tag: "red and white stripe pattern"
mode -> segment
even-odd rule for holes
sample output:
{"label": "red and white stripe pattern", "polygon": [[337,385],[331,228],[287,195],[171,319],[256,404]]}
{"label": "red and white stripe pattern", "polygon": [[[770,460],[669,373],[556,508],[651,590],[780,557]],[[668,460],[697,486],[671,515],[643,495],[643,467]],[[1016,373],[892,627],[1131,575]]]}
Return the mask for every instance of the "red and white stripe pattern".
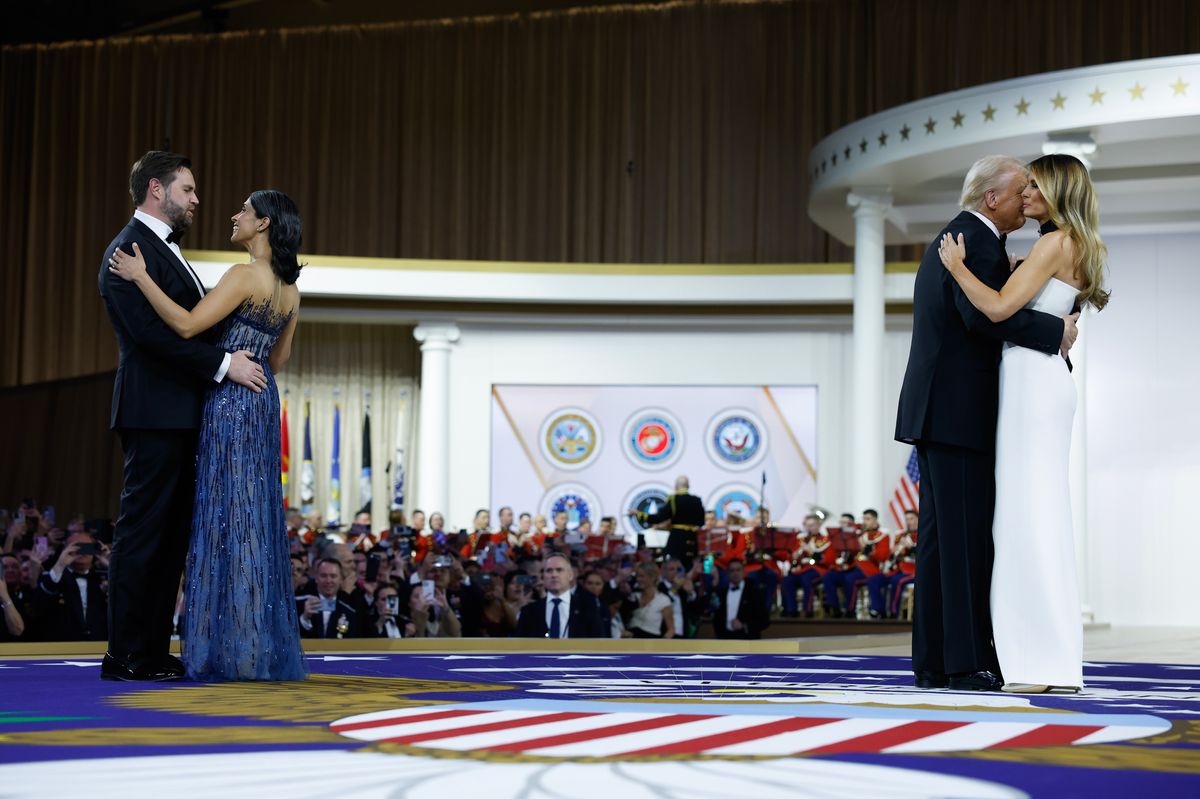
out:
{"label": "red and white stripe pattern", "polygon": [[393,710],[351,717],[332,723],[332,731],[357,740],[441,750],[502,753],[554,758],[677,756],[787,756],[804,754],[948,752],[997,748],[1102,743],[1142,737],[1160,732],[1161,728],[1130,725],[1095,725],[1002,721],[953,721],[890,717],[827,718],[778,715],[628,712],[581,712],[566,710],[441,708],[435,706]]}
{"label": "red and white stripe pattern", "polygon": [[904,515],[907,510],[919,510],[919,495],[920,473],[916,450],[914,446],[908,461],[899,479],[892,498],[889,502],[889,510],[898,530],[907,530]]}

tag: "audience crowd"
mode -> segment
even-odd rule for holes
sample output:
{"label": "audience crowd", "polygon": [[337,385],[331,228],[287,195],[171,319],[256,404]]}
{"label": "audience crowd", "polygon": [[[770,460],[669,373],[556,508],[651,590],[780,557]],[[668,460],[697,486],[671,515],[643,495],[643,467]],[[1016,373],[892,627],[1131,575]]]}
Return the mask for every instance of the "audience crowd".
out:
{"label": "audience crowd", "polygon": [[[556,513],[552,522],[503,507],[494,526],[488,510],[477,511],[470,529],[448,530],[442,513],[392,512],[388,526],[376,529],[368,513],[359,513],[348,527],[325,524],[319,515],[288,508],[286,517],[298,622],[303,638],[511,637],[618,638],[759,638],[774,618],[898,618],[915,574],[916,512],[908,512],[905,531],[890,534],[880,529],[876,511],[865,510],[860,524],[851,513],[823,530],[822,519],[810,514],[799,531],[780,531],[770,525],[765,513],[748,524],[708,512],[694,563],[681,562],[626,536],[612,517],[570,525],[567,513]],[[107,573],[112,541],[112,522],[73,516],[60,527],[53,508],[26,498],[15,512],[1,510],[3,579],[0,583],[0,641],[107,640]]]}

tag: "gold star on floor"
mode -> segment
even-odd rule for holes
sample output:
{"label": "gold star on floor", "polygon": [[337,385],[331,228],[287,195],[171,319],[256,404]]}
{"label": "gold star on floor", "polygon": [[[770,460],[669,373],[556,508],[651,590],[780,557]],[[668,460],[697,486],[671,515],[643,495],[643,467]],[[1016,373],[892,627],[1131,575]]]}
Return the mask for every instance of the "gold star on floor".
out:
{"label": "gold star on floor", "polygon": [[1014,106],[1016,108],[1018,115],[1027,115],[1030,103],[1022,97],[1020,101]]}
{"label": "gold star on floor", "polygon": [[865,138],[859,143],[860,153],[866,153],[868,148],[868,143]]}
{"label": "gold star on floor", "polygon": [[1054,110],[1064,110],[1065,104],[1067,98],[1061,95],[1061,92],[1056,92],[1055,97],[1050,100],[1052,102]]}
{"label": "gold star on floor", "polygon": [[1145,88],[1140,83],[1135,81],[1135,85],[1127,90],[1131,93],[1131,101],[1134,100],[1144,99]]}
{"label": "gold star on floor", "polygon": [[985,122],[994,121],[994,117],[997,110],[989,103],[985,109],[982,112]]}
{"label": "gold star on floor", "polygon": [[1102,104],[1105,92],[1101,91],[1097,85],[1095,90],[1088,95],[1091,99],[1093,105]]}
{"label": "gold star on floor", "polygon": [[888,138],[886,132],[881,132],[878,138],[879,147],[886,147],[886,143]]}
{"label": "gold star on floor", "polygon": [[1175,83],[1170,84],[1173,90],[1173,96],[1184,96],[1188,87],[1190,84],[1182,80],[1180,76]]}
{"label": "gold star on floor", "polygon": [[900,129],[900,133],[903,141],[908,141],[911,130],[906,124]]}
{"label": "gold star on floor", "polygon": [[937,123],[931,116],[924,125],[927,136],[935,133],[935,127]]}
{"label": "gold star on floor", "polygon": [[960,128],[963,126],[963,122],[965,118],[960,110],[956,110],[956,114],[951,117],[955,128]]}

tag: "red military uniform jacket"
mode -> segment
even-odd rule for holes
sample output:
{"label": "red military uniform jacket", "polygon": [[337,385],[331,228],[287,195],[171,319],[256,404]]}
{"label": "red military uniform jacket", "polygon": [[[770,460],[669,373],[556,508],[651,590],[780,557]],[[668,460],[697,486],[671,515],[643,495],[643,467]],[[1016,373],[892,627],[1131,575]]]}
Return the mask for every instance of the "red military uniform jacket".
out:
{"label": "red military uniform jacket", "polygon": [[744,564],[752,534],[736,528],[730,528],[727,533],[727,539],[724,549],[719,556],[715,557],[714,561],[717,566],[724,570],[728,570],[728,565],[731,560],[741,560]]}
{"label": "red military uniform jacket", "polygon": [[880,573],[880,567],[891,555],[890,541],[888,535],[879,529],[871,533],[865,532],[861,534],[860,539],[863,545],[863,552],[857,556],[855,565],[868,577],[873,576]]}
{"label": "red military uniform jacket", "polygon": [[802,563],[801,567],[792,570],[801,573],[810,570],[814,570],[823,575],[835,566],[837,554],[832,548],[829,538],[822,534],[813,541],[810,546],[812,553],[809,557],[816,562],[810,564]]}

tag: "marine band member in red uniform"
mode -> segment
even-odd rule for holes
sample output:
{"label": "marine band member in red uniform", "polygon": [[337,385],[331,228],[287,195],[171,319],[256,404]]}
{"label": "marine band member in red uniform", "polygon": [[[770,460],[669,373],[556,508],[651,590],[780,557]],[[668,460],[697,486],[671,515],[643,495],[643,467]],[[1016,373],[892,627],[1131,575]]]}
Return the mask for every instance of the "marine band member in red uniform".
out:
{"label": "marine band member in red uniform", "polygon": [[[856,618],[854,604],[859,584],[865,584],[869,577],[879,573],[879,566],[890,557],[890,542],[887,535],[879,528],[877,511],[868,508],[864,513],[863,531],[859,536],[861,551],[850,557],[850,553],[844,553],[839,559],[838,567],[824,576],[823,581],[825,593],[824,601],[831,614],[841,618]],[[852,524],[854,518],[845,513],[843,520],[849,519]]]}
{"label": "marine band member in red uniform", "polygon": [[813,513],[804,518],[804,534],[798,540],[790,571],[782,582],[782,604],[784,617],[797,618],[801,615],[797,607],[796,594],[798,588],[803,590],[803,613],[806,618],[813,618],[815,587],[833,566],[837,556],[832,548],[829,539],[821,529],[820,518]]}

